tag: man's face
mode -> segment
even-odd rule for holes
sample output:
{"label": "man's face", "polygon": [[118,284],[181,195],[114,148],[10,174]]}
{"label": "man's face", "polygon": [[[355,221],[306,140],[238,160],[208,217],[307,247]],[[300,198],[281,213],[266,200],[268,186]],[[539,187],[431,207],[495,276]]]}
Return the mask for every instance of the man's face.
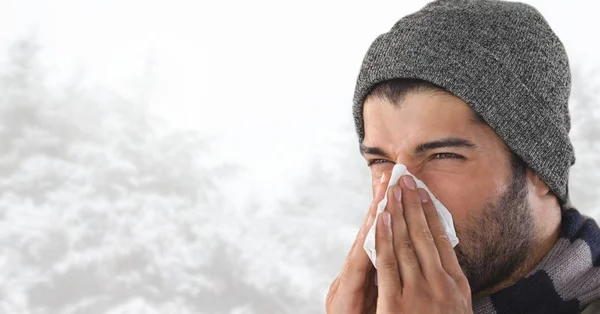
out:
{"label": "man's face", "polygon": [[533,220],[527,201],[525,175],[512,172],[510,151],[500,137],[487,125],[477,120],[473,111],[464,101],[447,93],[435,92],[416,92],[407,94],[398,106],[373,96],[365,101],[363,115],[366,136],[360,148],[372,172],[373,191],[384,172],[388,178],[395,163],[401,163],[426,184],[432,192],[451,212],[460,243],[454,250],[475,294],[504,280],[523,263],[530,249],[533,229]]}

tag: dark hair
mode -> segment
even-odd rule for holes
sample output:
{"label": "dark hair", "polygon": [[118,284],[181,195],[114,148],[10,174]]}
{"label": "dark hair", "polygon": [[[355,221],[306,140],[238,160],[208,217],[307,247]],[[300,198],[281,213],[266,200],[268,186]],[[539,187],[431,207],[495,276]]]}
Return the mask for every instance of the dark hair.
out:
{"label": "dark hair", "polygon": [[[409,78],[399,78],[397,79],[387,80],[374,85],[367,97],[368,98],[375,97],[389,102],[396,106],[400,106],[400,104],[409,93],[426,92],[432,94],[437,94],[437,93],[453,95],[451,92],[440,86],[424,80]],[[487,124],[480,115],[473,110],[471,110],[475,122]]]}
{"label": "dark hair", "polygon": [[450,93],[444,88],[427,81],[419,79],[405,78],[399,78],[397,79],[387,80],[374,85],[367,97],[368,98],[375,97],[389,102],[395,105],[399,105],[403,101],[405,96],[410,93],[422,92],[437,93]]}
{"label": "dark hair", "polygon": [[[440,86],[424,80],[411,78],[396,78],[398,79],[387,80],[374,85],[367,97],[368,98],[375,97],[390,102],[396,106],[400,106],[400,104],[409,93],[426,92],[434,94],[439,93],[453,94],[444,88]],[[517,179],[524,179],[526,173],[527,165],[519,156],[509,149],[511,155],[510,160],[513,176]],[[473,110],[471,110],[476,121],[483,124],[487,124],[482,117]]]}

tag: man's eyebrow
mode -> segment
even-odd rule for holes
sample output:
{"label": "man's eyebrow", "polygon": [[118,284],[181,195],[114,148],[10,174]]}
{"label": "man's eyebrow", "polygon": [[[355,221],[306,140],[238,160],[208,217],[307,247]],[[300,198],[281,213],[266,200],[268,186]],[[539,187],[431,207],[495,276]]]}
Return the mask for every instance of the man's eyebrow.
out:
{"label": "man's eyebrow", "polygon": [[[446,138],[438,140],[422,143],[415,148],[415,154],[421,154],[429,150],[437,149],[442,148],[465,148],[471,150],[475,150],[478,146],[474,143],[466,139],[460,138]],[[376,147],[371,147],[364,144],[360,142],[360,151],[362,155],[369,154],[381,156],[385,158],[392,159],[383,149]]]}
{"label": "man's eyebrow", "polygon": [[429,150],[437,149],[442,148],[464,148],[468,149],[473,150],[477,148],[476,144],[466,139],[460,138],[448,138],[424,143],[417,146],[415,150],[415,154],[421,154]]}
{"label": "man's eyebrow", "polygon": [[360,151],[363,156],[366,154],[369,154],[376,155],[384,157],[388,159],[392,159],[391,158],[385,151],[380,148],[376,147],[372,147],[364,145],[364,143],[360,143]]}

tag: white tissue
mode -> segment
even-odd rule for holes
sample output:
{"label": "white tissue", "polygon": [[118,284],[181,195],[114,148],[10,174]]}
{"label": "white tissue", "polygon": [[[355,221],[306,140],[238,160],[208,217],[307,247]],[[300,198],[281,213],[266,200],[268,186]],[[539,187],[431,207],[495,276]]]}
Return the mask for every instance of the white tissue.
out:
{"label": "white tissue", "polygon": [[404,175],[409,175],[414,178],[418,188],[426,189],[437,211],[438,216],[453,247],[457,245],[459,241],[456,235],[451,214],[444,205],[440,202],[435,197],[425,185],[425,184],[409,172],[405,166],[401,164],[396,164],[393,169],[391,177],[383,200],[378,204],[377,213],[374,222],[365,239],[364,248],[373,264],[376,268],[376,252],[375,237],[377,221],[379,214],[385,210],[387,203],[387,196],[390,188],[397,184],[400,177]]}

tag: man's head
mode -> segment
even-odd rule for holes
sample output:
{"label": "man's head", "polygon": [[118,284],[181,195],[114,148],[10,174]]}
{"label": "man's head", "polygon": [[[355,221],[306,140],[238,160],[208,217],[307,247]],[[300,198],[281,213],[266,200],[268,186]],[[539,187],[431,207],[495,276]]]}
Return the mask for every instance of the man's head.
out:
{"label": "man's head", "polygon": [[556,203],[556,199],[546,184],[513,153],[502,140],[465,102],[440,88],[424,81],[412,80],[392,80],[377,85],[365,102],[364,115],[365,138],[361,145],[361,151],[371,171],[374,189],[384,171],[389,175],[395,163],[405,164],[411,172],[425,182],[434,194],[452,213],[460,243],[456,248],[457,255],[474,292],[485,290],[504,280],[520,266],[531,252],[535,239],[535,214],[529,201],[531,199],[537,210]]}
{"label": "man's head", "polygon": [[398,21],[390,31],[377,37],[364,58],[355,89],[353,113],[359,141],[365,137],[362,109],[365,99],[376,84],[396,78],[410,78],[421,79],[438,85],[465,101],[503,140],[512,151],[516,154],[545,181],[562,202],[566,202],[568,197],[567,185],[569,169],[575,161],[573,149],[568,134],[570,127],[568,100],[570,92],[570,71],[567,56],[562,44],[539,13],[533,8],[522,3],[487,0],[443,0],[432,2],[421,10]]}
{"label": "man's head", "polygon": [[567,102],[570,91],[570,74],[566,54],[561,43],[538,12],[529,6],[518,3],[483,0],[449,0],[433,2],[420,11],[402,19],[389,31],[376,39],[365,56],[357,82],[354,100],[354,117],[362,153],[369,163],[375,184],[383,172],[388,171],[398,162],[405,164],[411,172],[424,181],[436,196],[452,213],[460,242],[456,249],[458,257],[474,292],[485,290],[506,279],[522,266],[560,219],[559,204],[568,201],[568,170],[574,162],[573,148],[568,136],[570,124]]}

